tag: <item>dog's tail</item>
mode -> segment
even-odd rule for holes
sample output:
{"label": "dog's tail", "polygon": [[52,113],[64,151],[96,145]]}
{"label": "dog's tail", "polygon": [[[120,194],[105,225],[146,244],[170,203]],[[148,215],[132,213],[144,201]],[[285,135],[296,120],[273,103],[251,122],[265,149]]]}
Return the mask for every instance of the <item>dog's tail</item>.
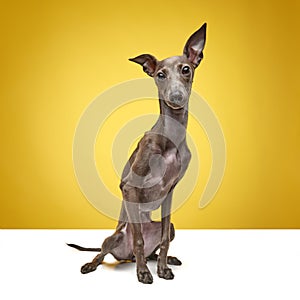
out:
{"label": "dog's tail", "polygon": [[68,244],[67,242],[67,245],[80,251],[85,251],[96,252],[100,252],[101,250],[101,248],[90,248],[82,247],[78,245],[74,244]]}

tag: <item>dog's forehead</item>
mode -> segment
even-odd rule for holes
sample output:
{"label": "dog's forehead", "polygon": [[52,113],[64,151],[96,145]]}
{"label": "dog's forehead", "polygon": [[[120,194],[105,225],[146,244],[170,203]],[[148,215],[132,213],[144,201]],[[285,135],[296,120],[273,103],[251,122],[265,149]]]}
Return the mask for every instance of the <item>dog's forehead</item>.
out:
{"label": "dog's forehead", "polygon": [[167,58],[159,62],[158,67],[158,68],[167,67],[174,67],[175,65],[187,63],[188,61],[186,57],[184,56],[174,56]]}

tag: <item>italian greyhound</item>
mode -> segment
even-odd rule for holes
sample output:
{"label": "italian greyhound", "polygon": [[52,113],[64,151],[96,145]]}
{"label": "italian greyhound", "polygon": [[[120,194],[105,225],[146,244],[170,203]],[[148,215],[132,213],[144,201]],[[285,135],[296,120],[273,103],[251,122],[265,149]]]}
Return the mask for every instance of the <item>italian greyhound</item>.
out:
{"label": "italian greyhound", "polygon": [[[102,262],[105,256],[110,253],[119,261],[136,261],[138,281],[147,284],[153,283],[153,278],[147,266],[147,260],[156,260],[158,276],[165,279],[173,279],[174,275],[168,265],[180,265],[181,263],[179,259],[167,255],[170,241],[174,239],[175,234],[174,227],[170,220],[172,196],[174,188],[184,175],[191,159],[191,153],[186,142],[186,130],[188,119],[188,105],[195,70],[203,58],[203,52],[206,36],[206,22],[201,28],[191,35],[184,47],[183,55],[170,57],[160,61],[150,54],[143,54],[129,60],[141,65],[145,73],[153,77],[158,89],[160,113],[157,121],[150,131],[146,132],[125,166],[121,179],[120,187],[123,198],[119,220],[114,234],[105,239],[101,248],[86,248],[72,244],[68,245],[82,251],[97,251],[101,252],[90,262],[82,266],[81,271],[84,274],[94,271]],[[155,222],[151,220],[151,212],[161,207],[161,222]],[[155,253],[160,248],[159,254]]]}

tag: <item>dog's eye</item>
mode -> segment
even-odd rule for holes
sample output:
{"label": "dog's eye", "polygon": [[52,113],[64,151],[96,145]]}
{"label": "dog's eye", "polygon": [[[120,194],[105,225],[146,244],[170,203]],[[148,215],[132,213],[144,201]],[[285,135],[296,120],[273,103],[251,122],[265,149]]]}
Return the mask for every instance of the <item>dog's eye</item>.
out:
{"label": "dog's eye", "polygon": [[182,74],[185,75],[189,75],[190,73],[190,67],[188,66],[184,66],[182,69]]}
{"label": "dog's eye", "polygon": [[158,78],[162,80],[166,78],[166,75],[162,72],[158,72],[157,75]]}

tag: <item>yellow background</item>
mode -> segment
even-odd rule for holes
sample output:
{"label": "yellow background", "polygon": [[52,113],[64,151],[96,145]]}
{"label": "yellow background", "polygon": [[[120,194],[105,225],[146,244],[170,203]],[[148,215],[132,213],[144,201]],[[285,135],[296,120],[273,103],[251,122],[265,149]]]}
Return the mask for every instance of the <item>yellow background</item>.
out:
{"label": "yellow background", "polygon": [[[198,209],[199,195],[207,179],[209,167],[207,142],[199,131],[199,142],[204,171],[200,171],[202,183],[196,192],[172,217],[177,228],[300,228],[300,121],[299,58],[300,54],[299,25],[299,1],[239,1],[235,0],[219,1],[92,1],[81,1],[7,1],[1,4],[0,16],[1,46],[1,148],[1,183],[0,228],[113,228],[117,222],[96,211],[82,195],[73,172],[72,145],[76,125],[85,108],[97,95],[114,85],[124,81],[145,76],[140,67],[129,62],[127,58],[144,53],[152,53],[160,59],[168,56],[180,54],[187,38],[204,23],[208,23],[207,42],[203,59],[195,78],[194,89],[206,99],[218,117],[225,135],[227,148],[227,165],[224,180],[213,202],[204,209]],[[196,128],[189,128],[197,138]]]}

